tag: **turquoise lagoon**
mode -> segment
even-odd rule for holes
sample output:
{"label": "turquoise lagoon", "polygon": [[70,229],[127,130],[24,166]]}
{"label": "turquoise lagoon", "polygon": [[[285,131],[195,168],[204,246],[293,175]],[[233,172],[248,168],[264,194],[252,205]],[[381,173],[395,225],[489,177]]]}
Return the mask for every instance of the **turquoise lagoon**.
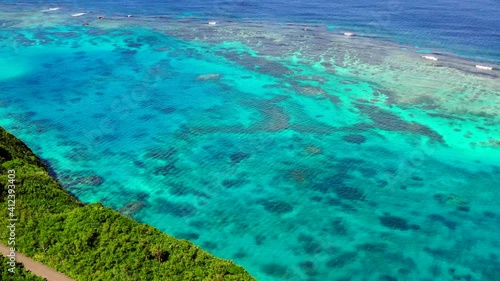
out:
{"label": "turquoise lagoon", "polygon": [[444,53],[432,53],[439,61],[426,60],[413,47],[365,37],[344,37],[341,31],[320,25],[280,24],[265,22],[222,22],[212,26],[197,18],[145,18],[117,16],[98,21],[93,14],[73,18],[68,11],[19,11],[6,6],[0,14],[0,125],[17,135],[48,163],[68,191],[83,202],[99,202],[172,235],[189,240],[221,258],[233,259],[259,280],[500,280],[500,189],[500,87],[498,65],[491,71],[476,69],[475,62]]}

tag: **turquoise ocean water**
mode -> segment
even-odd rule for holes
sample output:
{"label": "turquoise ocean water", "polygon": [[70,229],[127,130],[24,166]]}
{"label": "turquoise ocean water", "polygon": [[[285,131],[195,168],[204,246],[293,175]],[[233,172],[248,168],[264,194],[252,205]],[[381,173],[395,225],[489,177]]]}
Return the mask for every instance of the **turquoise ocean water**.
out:
{"label": "turquoise ocean water", "polygon": [[[389,20],[383,20],[386,6],[360,7],[350,18],[360,17],[363,11],[374,11],[368,18],[383,18],[374,23],[369,20],[355,23],[323,17],[320,11],[301,10],[297,1],[290,3],[295,14],[265,9],[250,2],[210,3],[210,9],[195,3],[182,9],[180,3],[157,10],[153,4],[127,18],[137,3],[93,3],[61,2],[49,4],[0,2],[0,125],[13,132],[48,162],[65,188],[83,202],[100,202],[142,222],[148,223],[178,238],[187,239],[218,256],[236,261],[259,280],[500,280],[500,189],[500,90],[498,58],[498,30],[496,18],[467,22],[469,35],[484,22],[482,35],[476,34],[472,43],[452,32],[457,22],[446,32],[425,28],[426,17],[414,17],[425,32],[414,31],[396,18],[412,16],[401,2],[388,3],[395,8]],[[340,15],[350,7],[340,5],[334,14]],[[362,36],[346,37],[342,33],[352,30]],[[477,69],[476,64],[491,66],[492,70]],[[437,61],[423,59],[422,55],[435,56]],[[231,16],[241,9],[242,19]],[[217,25],[208,25],[207,20],[217,20]]]}

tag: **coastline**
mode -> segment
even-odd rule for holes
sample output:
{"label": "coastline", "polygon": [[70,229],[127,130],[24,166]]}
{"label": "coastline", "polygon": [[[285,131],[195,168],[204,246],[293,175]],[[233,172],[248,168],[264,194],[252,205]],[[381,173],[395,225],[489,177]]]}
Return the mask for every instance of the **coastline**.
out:
{"label": "coastline", "polygon": [[[19,60],[33,58],[23,74],[6,81],[5,107],[0,109],[3,123],[53,166],[66,190],[85,202],[100,202],[177,237],[188,239],[217,255],[238,261],[260,280],[279,280],[293,274],[301,280],[314,273],[329,281],[332,274],[349,276],[376,254],[385,275],[400,266],[402,279],[415,278],[428,270],[428,262],[445,250],[444,261],[452,266],[472,271],[475,276],[493,274],[486,266],[471,265],[488,254],[465,252],[459,239],[446,239],[447,232],[458,238],[467,233],[476,248],[494,246],[487,234],[498,233],[494,223],[470,230],[469,224],[494,219],[495,209],[490,196],[483,196],[493,181],[499,144],[494,123],[498,120],[498,67],[490,71],[477,69],[474,61],[435,51],[420,53],[409,46],[366,36],[345,36],[337,30],[327,31],[321,25],[217,21],[218,25],[209,25],[199,17],[152,17],[146,25],[142,17],[106,16],[105,20],[96,20],[97,13],[79,19],[90,22],[89,27],[82,27],[80,20],[71,20],[63,8],[58,13],[44,18],[35,13],[26,19],[30,26],[17,22],[5,33],[20,30],[24,36],[13,39]],[[125,106],[134,113],[127,123],[115,117],[112,105],[130,98]],[[412,244],[414,252],[407,255],[409,264],[398,264],[406,258],[390,255],[399,251],[397,245]],[[379,239],[381,253],[373,253],[368,245],[389,232],[392,239]],[[105,120],[125,125],[125,132],[114,126],[100,126],[96,135],[93,130]],[[75,82],[60,69],[71,69],[79,75]],[[63,87],[49,75],[71,79]],[[386,225],[399,220],[401,233]],[[421,58],[425,54],[436,56],[437,61]],[[81,174],[65,171],[67,167],[79,169]],[[107,88],[111,81],[122,87]],[[16,99],[27,92],[27,101]],[[343,244],[335,251],[330,250],[337,244]],[[135,89],[150,95],[137,95]],[[333,210],[329,216],[318,213]],[[431,238],[424,233],[436,233]]]}
{"label": "coastline", "polygon": [[[25,144],[0,127],[0,162],[1,198],[0,203],[2,218],[0,225],[1,243],[8,243],[6,239],[7,205],[5,201],[7,190],[3,183],[7,181],[6,170],[16,170],[16,209],[17,215],[15,243],[16,250],[77,280],[99,279],[104,280],[163,280],[167,278],[174,280],[215,280],[221,278],[225,280],[254,280],[245,270],[229,261],[217,258],[195,246],[191,242],[176,239],[150,226],[135,221],[97,203],[88,205],[82,204],[65,192],[57,181],[49,176],[45,165],[31,151]],[[6,269],[4,263],[1,269]]]}

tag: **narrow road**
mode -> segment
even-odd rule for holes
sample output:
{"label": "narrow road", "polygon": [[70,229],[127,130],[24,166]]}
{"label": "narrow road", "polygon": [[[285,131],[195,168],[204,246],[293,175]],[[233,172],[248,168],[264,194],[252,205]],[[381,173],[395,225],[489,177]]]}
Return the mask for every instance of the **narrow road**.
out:
{"label": "narrow road", "polygon": [[[16,258],[17,262],[21,262],[27,270],[31,271],[34,274],[43,278],[45,278],[49,281],[76,281],[70,278],[59,272],[41,263],[37,262],[26,256],[20,253],[16,252]],[[1,243],[0,244],[0,252],[5,256],[10,253],[10,248]]]}

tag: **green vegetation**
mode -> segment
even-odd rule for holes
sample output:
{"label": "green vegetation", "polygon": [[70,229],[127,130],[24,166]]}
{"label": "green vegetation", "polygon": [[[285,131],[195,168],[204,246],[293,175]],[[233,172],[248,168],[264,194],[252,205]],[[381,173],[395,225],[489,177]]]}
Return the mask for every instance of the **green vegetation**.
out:
{"label": "green vegetation", "polygon": [[9,261],[9,259],[0,254],[0,263],[3,265],[0,267],[1,271],[0,276],[0,280],[11,281],[43,281],[47,279],[43,278],[37,276],[26,270],[22,264],[23,263],[16,263],[16,265],[15,274],[11,273],[7,271],[7,266],[6,266]]}
{"label": "green vegetation", "polygon": [[[123,281],[152,280],[254,280],[244,269],[229,261],[217,258],[202,250],[188,241],[176,239],[150,226],[135,221],[99,204],[84,205],[65,192],[57,181],[50,176],[45,166],[26,145],[0,127],[0,218],[8,218],[7,198],[8,188],[8,170],[15,170],[16,200],[15,214],[18,219],[16,226],[16,249],[30,257],[51,267],[77,280],[119,280]],[[7,245],[9,232],[6,219],[0,219],[0,241]],[[2,262],[2,271],[6,271],[6,264]]]}

